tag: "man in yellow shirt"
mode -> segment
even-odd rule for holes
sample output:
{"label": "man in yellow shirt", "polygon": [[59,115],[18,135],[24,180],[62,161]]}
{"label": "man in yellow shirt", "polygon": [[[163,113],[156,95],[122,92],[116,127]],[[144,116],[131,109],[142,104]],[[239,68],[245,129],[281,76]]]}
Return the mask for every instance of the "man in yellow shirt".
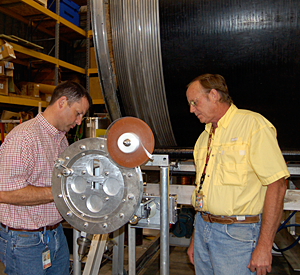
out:
{"label": "man in yellow shirt", "polygon": [[261,275],[271,271],[272,257],[271,251],[275,235],[281,218],[286,187],[285,179],[289,177],[289,173],[276,139],[276,129],[269,121],[259,114],[246,110],[239,109],[233,104],[224,78],[220,75],[204,74],[193,80],[188,86],[186,94],[190,107],[190,112],[195,114],[201,123],[206,123],[205,129],[199,137],[194,147],[194,157],[196,168],[196,182],[197,186],[192,197],[192,203],[197,212],[195,219],[195,226],[188,253],[190,260],[195,266],[196,275],[205,275],[216,274],[233,275],[254,274]]}

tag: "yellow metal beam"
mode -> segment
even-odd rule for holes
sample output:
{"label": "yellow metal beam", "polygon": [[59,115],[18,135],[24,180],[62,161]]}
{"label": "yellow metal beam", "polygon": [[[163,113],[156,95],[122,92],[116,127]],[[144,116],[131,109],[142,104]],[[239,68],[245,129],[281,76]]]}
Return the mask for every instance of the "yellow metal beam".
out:
{"label": "yellow metal beam", "polygon": [[51,63],[57,66],[59,66],[84,74],[86,73],[85,69],[71,64],[47,55],[27,48],[14,43],[11,43],[14,49],[14,51],[19,52],[24,54],[35,58],[41,60]]}
{"label": "yellow metal beam", "polygon": [[14,51],[19,52],[32,57],[49,62],[49,63],[58,64],[58,60],[55,58],[39,52],[27,48],[14,43],[10,43],[13,47]]}
{"label": "yellow metal beam", "polygon": [[41,102],[41,107],[47,107],[48,103],[49,102],[43,101],[41,101],[33,99],[29,99],[22,97],[16,97],[4,96],[0,95],[0,102],[3,103],[8,104],[23,105],[28,106],[39,107],[39,103]]}
{"label": "yellow metal beam", "polygon": [[30,0],[20,0],[24,3],[38,10],[42,13],[52,18],[58,22],[68,27],[79,34],[80,34],[85,37],[87,36],[86,31],[78,27],[67,20],[61,17],[44,7],[40,5],[34,1]]}
{"label": "yellow metal beam", "polygon": [[[0,12],[18,20],[28,25],[30,24],[30,21],[28,20],[16,13],[12,12],[8,9],[7,9],[0,7]],[[42,32],[47,34],[53,37],[55,37],[55,33],[48,30],[48,29],[41,27],[43,26],[38,26],[37,29]],[[61,40],[70,44],[70,41],[62,37],[60,37],[60,41]],[[31,22],[31,23],[34,28],[37,24],[33,22]]]}
{"label": "yellow metal beam", "polygon": [[104,104],[104,99],[93,99],[92,102],[93,100],[93,104]]}
{"label": "yellow metal beam", "polygon": [[99,73],[98,72],[98,69],[96,68],[89,68],[88,71],[88,75],[95,74]]}
{"label": "yellow metal beam", "polygon": [[86,70],[85,69],[71,64],[63,61],[62,60],[58,60],[58,65],[62,67],[67,68],[73,71],[80,72],[78,73],[86,74]]}

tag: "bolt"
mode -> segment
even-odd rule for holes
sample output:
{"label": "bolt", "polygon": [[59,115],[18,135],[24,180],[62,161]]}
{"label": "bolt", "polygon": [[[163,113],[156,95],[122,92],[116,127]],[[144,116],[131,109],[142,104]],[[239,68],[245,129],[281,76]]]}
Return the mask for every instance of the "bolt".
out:
{"label": "bolt", "polygon": [[107,223],[105,223],[101,226],[103,226],[103,228],[107,228]]}
{"label": "bolt", "polygon": [[80,148],[82,150],[86,150],[86,146],[85,145],[81,145]]}
{"label": "bolt", "polygon": [[68,211],[67,214],[68,217],[71,217],[72,216],[72,212],[70,211]]}
{"label": "bolt", "polygon": [[127,147],[129,147],[131,144],[131,140],[129,139],[125,139],[123,142],[123,144]]}
{"label": "bolt", "polygon": [[129,200],[133,200],[134,199],[134,195],[133,194],[129,194],[128,197]]}

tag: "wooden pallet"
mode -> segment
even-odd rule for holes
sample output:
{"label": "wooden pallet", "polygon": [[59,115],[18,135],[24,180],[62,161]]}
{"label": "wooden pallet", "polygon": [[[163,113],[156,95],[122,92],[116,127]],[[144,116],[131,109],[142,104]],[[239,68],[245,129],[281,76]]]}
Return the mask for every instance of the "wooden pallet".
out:
{"label": "wooden pallet", "polygon": [[33,0],[38,3],[44,7],[47,8],[47,0]]}

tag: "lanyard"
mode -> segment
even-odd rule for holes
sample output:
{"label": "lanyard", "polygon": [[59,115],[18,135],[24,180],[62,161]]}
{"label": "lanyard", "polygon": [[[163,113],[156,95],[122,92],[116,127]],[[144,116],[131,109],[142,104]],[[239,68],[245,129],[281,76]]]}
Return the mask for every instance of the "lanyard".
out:
{"label": "lanyard", "polygon": [[210,131],[209,135],[207,147],[206,162],[203,170],[202,175],[200,179],[200,183],[198,193],[202,188],[202,187],[205,177],[206,174],[205,173],[206,169],[210,156],[211,151],[210,148],[212,138],[213,130],[214,132],[214,128],[212,125]]}

